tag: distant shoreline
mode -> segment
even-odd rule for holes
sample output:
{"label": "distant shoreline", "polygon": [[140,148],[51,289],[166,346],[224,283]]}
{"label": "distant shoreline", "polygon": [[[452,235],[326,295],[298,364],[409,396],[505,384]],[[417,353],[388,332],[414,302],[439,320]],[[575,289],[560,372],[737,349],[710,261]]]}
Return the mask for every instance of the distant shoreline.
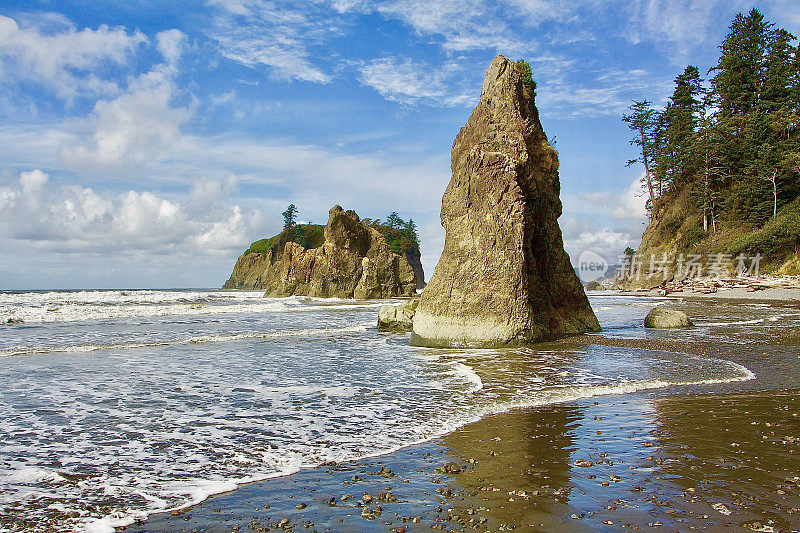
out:
{"label": "distant shoreline", "polygon": [[794,303],[800,303],[800,289],[769,288],[756,291],[749,291],[743,288],[724,288],[712,293],[705,293],[687,290],[671,292],[665,295],[659,289],[652,289],[644,291],[622,291],[618,290],[598,291],[587,291],[588,296],[598,296],[609,295],[655,297],[678,298],[715,299],[734,300],[741,300],[764,301]]}

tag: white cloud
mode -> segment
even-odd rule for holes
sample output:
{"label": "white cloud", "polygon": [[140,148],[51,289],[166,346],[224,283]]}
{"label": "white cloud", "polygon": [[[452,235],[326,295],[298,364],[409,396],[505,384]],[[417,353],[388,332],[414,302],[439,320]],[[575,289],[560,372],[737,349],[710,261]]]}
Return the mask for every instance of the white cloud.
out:
{"label": "white cloud", "polygon": [[172,29],[160,32],[156,36],[157,48],[168,64],[173,65],[177,62],[182,55],[186,39],[186,35],[178,29]]}
{"label": "white cloud", "polygon": [[622,70],[618,68],[605,68],[594,71],[587,70],[586,66],[572,60],[555,57],[536,58],[532,62],[535,78],[541,76],[541,82],[537,90],[537,104],[546,116],[552,116],[578,118],[612,115],[618,116],[626,111],[632,100],[648,95],[651,100],[664,98],[671,92],[672,82],[667,79],[660,79],[644,69]]}
{"label": "white cloud", "polygon": [[[609,191],[584,192],[574,196],[566,195],[565,204],[570,204],[572,216],[559,222],[563,232],[565,247],[573,261],[577,261],[581,252],[588,250],[601,254],[610,264],[616,263],[617,257],[629,246],[637,249],[648,219],[645,207],[647,196],[639,177],[631,182],[623,192]],[[611,221],[619,221],[612,227],[607,224]]]}
{"label": "white cloud", "polygon": [[28,172],[22,172],[19,179],[22,195],[31,196],[38,194],[42,189],[48,180],[49,176],[40,170],[36,169]]}
{"label": "white cloud", "polygon": [[640,178],[636,178],[628,187],[624,192],[615,198],[616,207],[611,211],[611,217],[617,220],[625,220],[642,221],[647,219],[647,214],[646,205],[648,198],[646,187],[642,183]]}
{"label": "white cloud", "polygon": [[710,35],[710,29],[719,26],[719,17],[730,18],[731,12],[751,7],[752,3],[745,0],[638,0],[630,4],[630,26],[627,38],[635,43],[646,40],[657,42],[668,42],[676,46],[686,54],[694,46],[717,39],[720,35]]}
{"label": "white cloud", "polygon": [[180,140],[180,127],[191,115],[190,108],[173,106],[173,100],[178,92],[173,78],[177,72],[175,63],[180,56],[185,36],[176,29],[157,34],[158,47],[167,62],[155,66],[151,71],[131,80],[125,92],[113,100],[99,100],[87,122],[88,128],[92,130],[90,137],[81,139],[78,143],[66,144],[59,149],[59,158],[64,164],[79,168],[115,168],[145,164],[167,156],[170,148]]}
{"label": "white cloud", "polygon": [[336,13],[315,2],[276,2],[260,0],[240,0],[232,1],[218,0],[211,3],[220,9],[208,36],[217,41],[220,53],[225,57],[251,67],[268,66],[275,77],[321,83],[329,83],[331,76],[312,63],[309,47],[321,43],[334,32],[330,18]]}
{"label": "white cloud", "polygon": [[478,94],[477,88],[472,94],[466,93],[456,94],[451,88],[453,84],[451,79],[461,70],[455,62],[446,63],[440,70],[427,64],[415,64],[409,59],[399,62],[394,58],[388,57],[368,62],[360,67],[360,80],[363,84],[372,87],[388,100],[409,103],[424,101],[440,103],[447,105],[457,105],[469,102],[477,102]]}
{"label": "white cloud", "polygon": [[481,0],[393,0],[377,4],[376,10],[387,17],[399,19],[408,24],[422,35],[434,35],[442,38],[444,48],[453,51],[462,51],[480,49],[492,49],[506,53],[518,53],[523,49],[530,48],[532,43],[523,39],[510,28],[506,22],[513,13],[503,10],[501,5],[493,5]]}
{"label": "white cloud", "polygon": [[222,188],[198,182],[196,188],[217,191],[214,205],[206,205],[206,209],[194,209],[186,203],[161,197],[152,192],[131,190],[117,195],[101,195],[90,188],[68,185],[57,187],[50,185],[47,174],[38,169],[20,174],[18,185],[8,184],[0,188],[0,219],[7,221],[0,230],[0,240],[25,241],[37,249],[55,252],[110,253],[142,251],[146,254],[157,254],[180,250],[191,255],[228,255],[243,248],[274,225],[274,221],[256,209],[233,203]]}
{"label": "white cloud", "polygon": [[581,253],[585,251],[592,251],[599,254],[603,257],[611,264],[615,264],[618,256],[622,254],[626,247],[631,246],[636,246],[639,240],[637,236],[633,235],[628,231],[620,229],[613,229],[609,227],[604,227],[598,230],[581,232],[576,236],[564,239],[565,248],[569,254],[572,261],[577,261]]}
{"label": "white cloud", "polygon": [[[23,27],[14,19],[0,15],[0,69],[3,73],[2,86],[24,81],[37,83],[45,85],[61,98],[68,99],[82,95],[105,95],[117,93],[118,89],[116,82],[104,78],[99,73],[105,63],[126,64],[140,44],[147,42],[147,38],[139,31],[128,33],[124,28],[101,25],[97,30],[87,29],[78,30],[62,16],[26,17],[31,26]],[[50,33],[46,30],[56,30]]]}

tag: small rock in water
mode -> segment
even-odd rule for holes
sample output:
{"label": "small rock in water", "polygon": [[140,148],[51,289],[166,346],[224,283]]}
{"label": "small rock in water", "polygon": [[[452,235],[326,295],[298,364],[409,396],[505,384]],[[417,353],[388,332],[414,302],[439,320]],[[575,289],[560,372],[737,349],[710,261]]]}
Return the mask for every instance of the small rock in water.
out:
{"label": "small rock in water", "polygon": [[461,468],[457,463],[450,462],[440,467],[436,468],[436,471],[442,473],[450,473],[454,474],[459,473],[463,470]]}
{"label": "small rock in water", "polygon": [[377,475],[379,475],[385,478],[389,478],[394,476],[395,475],[388,467],[387,469],[384,465],[377,473]]}
{"label": "small rock in water", "polygon": [[411,331],[413,327],[413,318],[420,299],[415,299],[398,305],[384,305],[379,309],[378,318],[378,329],[384,331],[397,331],[402,332],[407,331]]}
{"label": "small rock in water", "polygon": [[732,512],[727,506],[721,503],[715,503],[711,505],[713,509],[726,516],[730,515]]}
{"label": "small rock in water", "polygon": [[306,508],[307,506],[307,505],[303,503],[300,503],[296,505],[296,509],[301,510]]}
{"label": "small rock in water", "polygon": [[655,308],[646,316],[644,324],[646,328],[655,329],[664,329],[687,328],[693,326],[693,324],[687,315],[680,311],[669,309]]}

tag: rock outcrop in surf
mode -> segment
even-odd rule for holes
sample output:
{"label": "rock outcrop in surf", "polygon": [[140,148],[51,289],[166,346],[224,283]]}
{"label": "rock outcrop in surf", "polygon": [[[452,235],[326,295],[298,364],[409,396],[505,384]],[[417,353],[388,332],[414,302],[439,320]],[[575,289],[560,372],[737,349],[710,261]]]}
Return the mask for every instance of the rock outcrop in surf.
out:
{"label": "rock outcrop in surf", "polygon": [[[394,252],[384,236],[374,227],[364,224],[353,210],[344,211],[338,204],[330,210],[328,222],[319,236],[318,228],[305,226],[296,231],[294,227],[271,239],[265,240],[263,251],[250,249],[238,259],[230,278],[223,287],[227,289],[263,289],[268,297],[289,296],[293,295],[369,299],[415,295],[418,281],[414,265],[410,264],[407,254]],[[295,235],[305,236],[298,239]]]}
{"label": "rock outcrop in surf", "polygon": [[559,194],[558,157],[543,131],[534,101],[535,86],[527,63],[516,64],[498,55],[488,68],[482,88],[480,102],[454,141],[452,152],[452,177],[442,199],[441,221],[446,233],[444,250],[435,271],[422,296],[414,317],[412,344],[445,347],[465,346],[493,347],[537,342],[564,335],[599,330],[599,325],[565,250],[557,220],[562,210]]}

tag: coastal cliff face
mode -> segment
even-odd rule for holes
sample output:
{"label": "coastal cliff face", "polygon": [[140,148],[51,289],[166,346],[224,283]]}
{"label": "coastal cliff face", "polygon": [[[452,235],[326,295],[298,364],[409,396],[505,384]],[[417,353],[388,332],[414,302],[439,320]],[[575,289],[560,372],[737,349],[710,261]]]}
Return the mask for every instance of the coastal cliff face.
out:
{"label": "coastal cliff face", "polygon": [[[652,212],[652,218],[643,234],[642,241],[635,255],[635,260],[639,267],[626,269],[624,278],[615,280],[619,287],[624,289],[657,288],[668,282],[682,279],[677,270],[677,260],[682,257],[686,260],[692,255],[698,257],[703,266],[699,278],[710,277],[708,266],[715,256],[721,254],[732,261],[725,263],[729,268],[729,277],[735,277],[736,273],[732,268],[738,264],[737,256],[745,256],[745,266],[751,266],[754,256],[760,255],[759,274],[800,276],[800,198],[794,200],[778,210],[776,215],[762,226],[729,220],[721,221],[716,228],[710,225],[704,230],[702,210],[693,199],[693,189],[691,184],[684,184],[676,187],[657,200]],[[664,261],[664,257],[668,262],[666,277],[664,272],[651,273],[651,261]]]}
{"label": "coastal cliff face", "polygon": [[502,346],[537,342],[564,335],[599,330],[599,325],[563,246],[562,235],[557,221],[562,209],[559,196],[558,157],[543,131],[534,102],[534,85],[529,73],[503,56],[497,56],[487,70],[478,105],[456,138],[452,150],[452,177],[442,199],[441,221],[446,233],[444,251],[414,315],[412,343],[429,346]]}
{"label": "coastal cliff face", "polygon": [[423,289],[425,286],[425,277],[421,259],[420,249],[418,247],[414,247],[407,250],[404,255],[405,255],[406,259],[414,271],[417,282],[416,289]]}
{"label": "coastal cliff face", "polygon": [[238,259],[230,279],[222,287],[228,289],[264,289],[266,295],[276,297],[294,295],[367,299],[414,295],[418,283],[414,268],[405,256],[394,253],[379,231],[362,223],[355,211],[345,211],[338,205],[330,209],[328,222],[324,229],[324,240],[319,247],[308,248],[291,240],[264,253],[248,251]]}

